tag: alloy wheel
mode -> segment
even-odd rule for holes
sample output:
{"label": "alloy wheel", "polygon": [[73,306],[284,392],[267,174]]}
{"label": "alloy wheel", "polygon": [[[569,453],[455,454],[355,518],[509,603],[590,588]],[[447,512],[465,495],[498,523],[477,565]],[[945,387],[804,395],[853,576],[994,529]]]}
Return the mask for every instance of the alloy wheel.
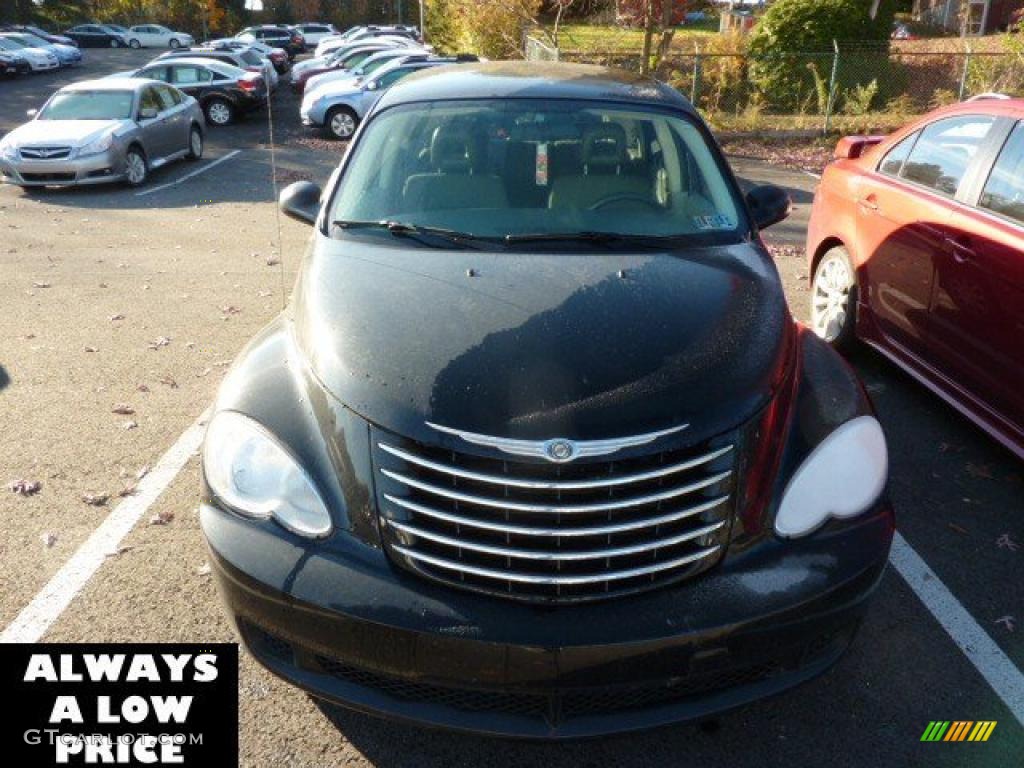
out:
{"label": "alloy wheel", "polygon": [[341,139],[346,139],[352,136],[355,131],[355,119],[351,114],[345,111],[340,111],[331,116],[330,121],[330,129],[333,135]]}
{"label": "alloy wheel", "polygon": [[145,180],[147,172],[145,158],[136,150],[131,150],[126,154],[125,165],[125,175],[129,184],[133,186],[138,186]]}
{"label": "alloy wheel", "polygon": [[218,100],[209,106],[207,112],[207,118],[216,125],[227,125],[231,120],[231,109],[228,104]]}
{"label": "alloy wheel", "polygon": [[192,159],[198,159],[202,156],[203,150],[203,139],[201,133],[197,128],[193,128],[190,134],[189,145],[189,157]]}
{"label": "alloy wheel", "polygon": [[836,251],[826,254],[815,273],[812,289],[812,328],[817,335],[830,343],[835,342],[841,338],[850,318],[850,297],[854,284],[854,278],[847,260],[841,252]]}

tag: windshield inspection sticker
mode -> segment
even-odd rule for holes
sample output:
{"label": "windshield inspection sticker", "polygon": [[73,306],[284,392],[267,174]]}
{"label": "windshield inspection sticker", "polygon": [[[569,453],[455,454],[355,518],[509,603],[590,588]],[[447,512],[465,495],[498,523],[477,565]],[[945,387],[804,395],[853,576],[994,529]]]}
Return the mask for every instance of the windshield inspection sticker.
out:
{"label": "windshield inspection sticker", "polygon": [[535,177],[537,186],[548,186],[548,143],[539,143],[536,150]]}
{"label": "windshield inspection sticker", "polygon": [[6,764],[19,766],[164,765],[229,768],[238,765],[238,648],[237,644],[25,644],[0,645],[0,686],[11,704],[4,717]]}
{"label": "windshield inspection sticker", "polygon": [[729,216],[722,214],[715,214],[711,215],[697,216],[691,217],[696,228],[703,231],[714,230],[730,230],[735,228],[735,224]]}

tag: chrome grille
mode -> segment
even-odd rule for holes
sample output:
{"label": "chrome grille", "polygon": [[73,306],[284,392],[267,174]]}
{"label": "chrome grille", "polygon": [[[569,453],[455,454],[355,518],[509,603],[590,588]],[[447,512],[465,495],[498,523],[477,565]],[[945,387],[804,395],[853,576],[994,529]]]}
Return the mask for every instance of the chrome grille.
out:
{"label": "chrome grille", "polygon": [[42,146],[38,147],[21,147],[20,154],[23,159],[42,159],[49,160],[66,159],[70,154],[72,148],[65,146]]}
{"label": "chrome grille", "polygon": [[592,600],[651,588],[692,576],[712,566],[722,555],[733,507],[735,447],[727,438],[696,445],[680,445],[681,437],[659,441],[616,457],[556,464],[539,459],[514,457],[469,444],[457,451],[430,446],[374,430],[374,454],[382,537],[392,561],[421,575],[464,588],[524,600],[550,602]]}

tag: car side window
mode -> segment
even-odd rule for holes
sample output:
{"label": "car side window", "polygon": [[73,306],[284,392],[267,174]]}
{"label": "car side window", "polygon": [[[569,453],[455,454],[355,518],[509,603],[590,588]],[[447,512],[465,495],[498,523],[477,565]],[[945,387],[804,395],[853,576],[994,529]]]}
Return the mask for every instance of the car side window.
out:
{"label": "car side window", "polygon": [[949,197],[955,195],[960,184],[975,153],[985,139],[995,121],[995,117],[972,115],[947,118],[932,123],[924,128],[903,165],[900,175],[904,179],[930,188]]}
{"label": "car side window", "polygon": [[879,164],[878,171],[883,174],[891,176],[899,176],[901,170],[905,161],[918,137],[919,132],[915,132],[902,140],[892,147]]}
{"label": "car side window", "polygon": [[411,73],[414,70],[408,69],[397,69],[384,74],[377,82],[378,88],[383,89],[388,87],[396,82],[403,77]]}
{"label": "car side window", "polygon": [[979,201],[979,206],[1024,224],[1024,123],[1018,123],[1000,152],[986,183]]}
{"label": "car side window", "polygon": [[167,67],[155,67],[155,68],[144,70],[139,73],[139,77],[162,81],[167,81]]}
{"label": "car side window", "polygon": [[209,82],[213,79],[209,71],[196,66],[177,66],[172,69],[172,77],[170,82],[176,85],[190,85],[205,82]]}
{"label": "car side window", "polygon": [[175,107],[177,103],[174,98],[169,87],[165,86],[160,86],[156,88],[161,107],[161,111],[169,110]]}
{"label": "car side window", "polygon": [[146,110],[153,110],[158,113],[161,109],[161,103],[156,93],[155,87],[144,88],[140,101],[140,114]]}

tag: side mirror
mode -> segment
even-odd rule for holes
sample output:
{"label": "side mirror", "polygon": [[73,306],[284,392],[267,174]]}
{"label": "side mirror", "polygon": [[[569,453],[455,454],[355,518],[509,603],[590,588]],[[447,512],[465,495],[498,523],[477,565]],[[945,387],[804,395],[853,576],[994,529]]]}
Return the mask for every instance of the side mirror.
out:
{"label": "side mirror", "polygon": [[763,185],[752,188],[745,196],[758,229],[764,229],[787,218],[791,210],[791,200],[786,190],[774,185]]}
{"label": "side mirror", "polygon": [[286,215],[294,219],[311,225],[315,223],[320,207],[321,187],[308,181],[299,181],[289,185],[281,191],[279,199],[280,210]]}
{"label": "side mirror", "polygon": [[31,109],[27,110],[26,115],[31,119],[35,118],[38,113],[38,109],[32,108],[34,109]]}
{"label": "side mirror", "polygon": [[373,91],[377,90],[379,86],[378,85],[377,81],[372,81],[367,84],[367,90],[369,91]]}
{"label": "side mirror", "polygon": [[846,136],[839,140],[834,151],[834,159],[856,159],[862,156],[867,149],[881,142],[885,138],[882,136]]}
{"label": "side mirror", "polygon": [[152,119],[158,116],[158,110],[153,107],[145,107],[140,109],[139,116],[140,119]]}

